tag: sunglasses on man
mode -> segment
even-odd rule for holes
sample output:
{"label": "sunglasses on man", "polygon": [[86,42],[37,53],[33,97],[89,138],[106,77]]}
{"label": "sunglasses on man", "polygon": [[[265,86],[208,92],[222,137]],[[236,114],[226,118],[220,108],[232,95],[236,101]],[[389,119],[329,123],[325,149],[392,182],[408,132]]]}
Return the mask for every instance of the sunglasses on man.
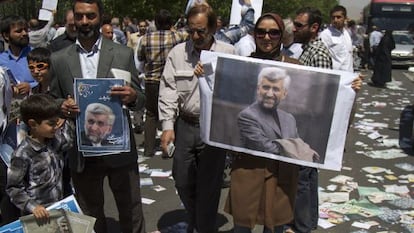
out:
{"label": "sunglasses on man", "polygon": [[308,25],[309,24],[304,24],[297,22],[293,22],[294,26],[297,28],[301,28]]}

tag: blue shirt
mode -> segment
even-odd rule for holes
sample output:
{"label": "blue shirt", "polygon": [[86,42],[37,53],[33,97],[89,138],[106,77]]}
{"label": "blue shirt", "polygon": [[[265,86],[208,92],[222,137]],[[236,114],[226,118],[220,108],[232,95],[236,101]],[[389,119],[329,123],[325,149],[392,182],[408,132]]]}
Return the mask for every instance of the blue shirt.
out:
{"label": "blue shirt", "polygon": [[28,47],[23,48],[20,54],[17,58],[13,55],[10,49],[0,54],[0,66],[4,66],[10,69],[13,74],[15,78],[19,83],[24,82],[25,82],[29,83],[31,88],[35,87],[39,84],[33,78],[28,67],[27,54],[31,51],[31,47],[27,46]]}

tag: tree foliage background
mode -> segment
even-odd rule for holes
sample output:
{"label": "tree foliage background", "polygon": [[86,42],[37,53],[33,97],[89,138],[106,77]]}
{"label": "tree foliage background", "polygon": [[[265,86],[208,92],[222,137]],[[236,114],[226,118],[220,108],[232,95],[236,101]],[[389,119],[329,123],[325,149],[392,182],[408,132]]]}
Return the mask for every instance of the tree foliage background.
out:
{"label": "tree foliage background", "polygon": [[[183,14],[188,0],[102,0],[105,7],[105,13],[111,17],[119,17],[128,16],[132,18],[143,19],[152,19],[157,11],[161,9],[168,9],[177,19],[181,13]],[[280,14],[283,18],[288,17],[292,17],[295,15],[295,11],[304,6],[311,6],[321,9],[325,22],[329,22],[329,11],[334,5],[338,4],[338,0],[264,0],[263,12],[272,12]],[[42,2],[41,0],[15,0],[13,1],[7,1],[0,5],[0,15],[3,16],[13,14],[20,15],[27,19],[33,18],[37,18],[38,12]],[[224,19],[229,19],[230,15],[232,0],[208,0],[208,2],[215,10],[217,15],[221,15]],[[72,6],[73,0],[59,0],[58,5],[58,9],[55,22],[63,23],[64,12]]]}

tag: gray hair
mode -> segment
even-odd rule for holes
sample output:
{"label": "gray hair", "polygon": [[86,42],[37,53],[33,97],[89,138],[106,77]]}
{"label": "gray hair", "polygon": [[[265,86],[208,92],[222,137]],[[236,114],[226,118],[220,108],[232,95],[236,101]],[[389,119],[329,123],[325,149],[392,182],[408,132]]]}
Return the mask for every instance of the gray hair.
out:
{"label": "gray hair", "polygon": [[[100,103],[92,103],[88,105],[86,109],[86,113],[97,114],[103,115],[107,115],[108,117],[108,123],[109,125],[113,125],[115,120],[115,116],[111,108],[104,104]],[[85,116],[86,118],[86,115]]]}
{"label": "gray hair", "polygon": [[288,36],[292,36],[293,38],[293,30],[294,26],[293,22],[291,18],[285,18],[287,19],[283,19],[283,21],[285,25],[285,33],[284,35]]}
{"label": "gray hair", "polygon": [[285,90],[287,90],[289,88],[291,80],[289,75],[287,74],[286,70],[280,68],[274,67],[264,67],[260,72],[258,76],[258,85],[260,84],[263,78],[265,78],[270,81],[284,80],[283,87],[284,85]]}

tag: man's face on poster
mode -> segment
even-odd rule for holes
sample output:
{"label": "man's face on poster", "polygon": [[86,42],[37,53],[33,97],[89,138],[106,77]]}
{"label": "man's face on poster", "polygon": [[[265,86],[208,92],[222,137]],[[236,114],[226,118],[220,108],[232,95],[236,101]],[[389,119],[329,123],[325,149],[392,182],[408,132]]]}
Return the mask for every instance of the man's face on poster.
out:
{"label": "man's face on poster", "polygon": [[257,95],[258,101],[261,105],[263,107],[267,109],[275,109],[282,99],[284,99],[287,94],[287,92],[284,86],[284,79],[272,80],[267,79],[269,78],[263,77],[258,85],[257,90]]}
{"label": "man's face on poster", "polygon": [[69,223],[65,220],[61,220],[63,221],[60,221],[58,225],[59,225],[59,232],[64,233],[68,233],[70,232],[68,224]]}
{"label": "man's face on poster", "polygon": [[103,140],[110,134],[112,130],[112,126],[109,122],[109,115],[105,114],[99,114],[87,113],[86,117],[85,126],[85,133],[88,139],[93,143],[99,143]]}

